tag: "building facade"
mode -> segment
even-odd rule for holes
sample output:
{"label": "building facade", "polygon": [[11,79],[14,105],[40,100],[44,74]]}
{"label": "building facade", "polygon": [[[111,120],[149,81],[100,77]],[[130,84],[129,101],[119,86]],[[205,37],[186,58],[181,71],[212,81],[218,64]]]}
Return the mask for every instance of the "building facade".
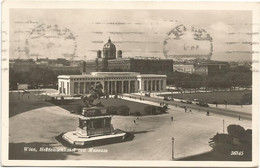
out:
{"label": "building facade", "polygon": [[186,73],[193,74],[195,70],[194,69],[194,65],[192,64],[174,64],[173,67],[173,71],[181,72]]}
{"label": "building facade", "polygon": [[218,74],[219,72],[229,68],[230,67],[228,62],[214,61],[206,61],[208,62],[203,62],[195,63],[194,66],[194,71],[196,74],[203,75],[207,75],[212,76]]}
{"label": "building facade", "polygon": [[192,60],[188,62],[174,62],[173,65],[173,71],[181,72],[185,73],[194,74],[192,73],[197,74],[205,76],[209,75],[211,76],[219,73],[219,72],[229,68],[230,67],[228,62],[221,61],[205,60]]}
{"label": "building facade", "polygon": [[158,92],[166,90],[166,75],[144,74],[133,72],[92,72],[91,74],[75,75],[62,75],[58,76],[58,82],[59,94],[70,95],[84,94],[88,94],[91,87],[98,83],[101,83],[103,87],[103,92],[106,94],[120,94],[127,93]]}
{"label": "building facade", "polygon": [[116,46],[112,43],[113,42],[109,39],[107,43],[104,45],[103,50],[103,57],[102,55],[102,51],[100,50],[97,51],[97,56],[95,60],[88,60],[83,62],[82,74],[83,73],[88,74],[92,72],[132,72],[149,73],[172,72],[173,70],[173,60],[169,59],[162,59],[151,57],[143,57],[127,58],[123,58],[123,52],[119,49],[116,53]]}

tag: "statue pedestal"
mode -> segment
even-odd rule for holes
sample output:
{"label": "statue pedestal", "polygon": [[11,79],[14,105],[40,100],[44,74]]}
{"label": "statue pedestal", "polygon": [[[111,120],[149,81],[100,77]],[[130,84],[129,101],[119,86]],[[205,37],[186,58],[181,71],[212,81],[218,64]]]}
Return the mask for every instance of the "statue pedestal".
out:
{"label": "statue pedestal", "polygon": [[82,115],[79,115],[78,120],[79,118],[79,123],[77,128],[76,131],[68,132],[63,135],[63,139],[70,143],[70,144],[80,146],[86,145],[91,142],[97,141],[101,141],[107,139],[115,139],[113,138],[120,139],[124,139],[126,134],[123,131],[119,130],[114,130],[113,126],[111,123],[112,116],[111,115],[107,115],[106,110],[107,109],[96,107],[92,107],[94,108],[83,108],[82,113]]}

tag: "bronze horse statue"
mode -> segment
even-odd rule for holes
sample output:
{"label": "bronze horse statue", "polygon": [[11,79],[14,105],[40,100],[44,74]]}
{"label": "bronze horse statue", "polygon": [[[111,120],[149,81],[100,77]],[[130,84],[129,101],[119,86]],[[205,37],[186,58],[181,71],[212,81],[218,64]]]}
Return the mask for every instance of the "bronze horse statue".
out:
{"label": "bronze horse statue", "polygon": [[82,94],[81,98],[86,107],[91,107],[96,106],[92,103],[97,99],[101,99],[99,98],[105,95],[104,94],[102,91],[103,87],[101,83],[97,83],[95,86],[91,86],[89,93],[90,94],[88,94],[84,96]]}

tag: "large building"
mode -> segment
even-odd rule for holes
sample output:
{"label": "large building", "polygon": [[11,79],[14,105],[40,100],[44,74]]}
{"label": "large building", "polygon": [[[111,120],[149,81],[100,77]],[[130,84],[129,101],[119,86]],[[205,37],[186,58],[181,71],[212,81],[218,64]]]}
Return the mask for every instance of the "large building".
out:
{"label": "large building", "polygon": [[228,62],[220,61],[216,61],[206,60],[208,61],[204,61],[196,62],[194,65],[194,70],[196,74],[204,75],[208,75],[210,76],[218,74],[219,72],[227,69],[230,67]]}
{"label": "large building", "polygon": [[120,50],[117,51],[115,46],[110,39],[109,39],[107,43],[104,45],[103,50],[103,55],[102,57],[102,52],[101,50],[97,51],[97,58],[94,60],[88,60],[83,62],[83,73],[90,74],[88,73],[95,72],[129,72],[152,73],[157,73],[172,72],[173,70],[173,60],[169,59],[162,59],[151,57],[143,57],[127,58],[123,58],[123,52]]}
{"label": "large building", "polygon": [[204,76],[209,75],[211,76],[219,73],[219,72],[229,68],[230,67],[228,62],[221,61],[203,60],[191,60],[193,61],[185,62],[174,62],[173,65],[173,71],[181,72],[186,73],[204,75]]}
{"label": "large building", "polygon": [[70,95],[84,94],[88,94],[91,87],[98,83],[101,83],[103,87],[103,92],[106,94],[114,94],[133,93],[158,92],[166,90],[166,75],[144,74],[133,72],[92,72],[91,74],[77,75],[62,75],[58,76],[58,82],[59,94]]}

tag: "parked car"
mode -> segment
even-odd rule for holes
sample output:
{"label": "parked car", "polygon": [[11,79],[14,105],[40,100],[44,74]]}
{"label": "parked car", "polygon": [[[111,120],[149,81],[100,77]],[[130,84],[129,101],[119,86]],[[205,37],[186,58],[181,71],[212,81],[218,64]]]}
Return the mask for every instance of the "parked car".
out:
{"label": "parked car", "polygon": [[174,99],[173,98],[169,96],[170,97],[164,97],[164,100],[167,101],[174,101]]}
{"label": "parked car", "polygon": [[186,102],[188,104],[192,104],[192,102],[189,98]]}
{"label": "parked car", "polygon": [[150,93],[145,93],[145,96],[150,97]]}
{"label": "parked car", "polygon": [[209,107],[209,105],[208,104],[203,102],[198,102],[200,103],[195,103],[198,105],[202,107]]}

